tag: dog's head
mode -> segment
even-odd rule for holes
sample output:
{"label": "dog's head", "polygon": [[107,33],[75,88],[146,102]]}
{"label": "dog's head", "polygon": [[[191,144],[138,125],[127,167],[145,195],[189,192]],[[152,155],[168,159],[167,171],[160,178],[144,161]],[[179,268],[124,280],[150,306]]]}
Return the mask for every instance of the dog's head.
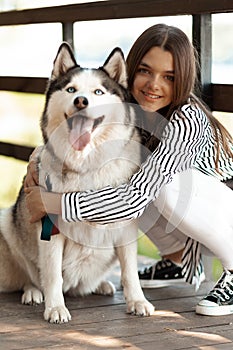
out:
{"label": "dog's head", "polygon": [[65,153],[70,146],[72,152],[81,152],[85,149],[94,145],[98,144],[98,139],[102,139],[109,136],[117,125],[125,124],[127,118],[131,118],[125,110],[124,102],[128,101],[126,64],[122,52],[119,48],[115,48],[108,57],[103,66],[97,69],[80,67],[76,62],[72,49],[67,43],[63,43],[60,47],[56,56],[51,77],[47,88],[45,109],[43,114],[41,126],[45,144],[49,140],[51,135],[56,131],[57,136],[54,138],[59,148],[62,146]]}

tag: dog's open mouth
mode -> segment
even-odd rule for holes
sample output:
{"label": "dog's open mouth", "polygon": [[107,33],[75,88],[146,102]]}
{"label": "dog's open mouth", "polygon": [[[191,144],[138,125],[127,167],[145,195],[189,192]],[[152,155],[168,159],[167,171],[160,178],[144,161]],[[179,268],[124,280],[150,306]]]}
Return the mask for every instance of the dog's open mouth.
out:
{"label": "dog's open mouth", "polygon": [[70,135],[69,139],[72,146],[75,150],[80,151],[84,149],[86,145],[90,142],[92,132],[103,122],[104,116],[94,119],[83,116],[77,113],[72,116],[66,119],[70,130]]}

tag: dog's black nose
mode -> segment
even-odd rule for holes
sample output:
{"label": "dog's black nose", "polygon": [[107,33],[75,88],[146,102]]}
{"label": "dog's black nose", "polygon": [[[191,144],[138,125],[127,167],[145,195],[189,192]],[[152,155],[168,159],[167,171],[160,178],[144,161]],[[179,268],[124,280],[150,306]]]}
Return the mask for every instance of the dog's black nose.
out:
{"label": "dog's black nose", "polygon": [[87,98],[83,96],[78,96],[80,97],[76,97],[74,101],[74,103],[75,107],[79,109],[80,110],[86,108],[88,105],[88,100]]}

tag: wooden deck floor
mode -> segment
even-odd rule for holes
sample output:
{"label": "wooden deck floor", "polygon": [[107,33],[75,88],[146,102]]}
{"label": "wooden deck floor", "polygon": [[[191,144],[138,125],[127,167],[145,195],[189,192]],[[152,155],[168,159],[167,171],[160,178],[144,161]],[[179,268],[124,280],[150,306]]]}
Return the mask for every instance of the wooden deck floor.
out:
{"label": "wooden deck floor", "polygon": [[[208,317],[196,315],[194,311],[195,305],[211,286],[213,282],[204,282],[196,296],[192,286],[181,284],[174,287],[169,287],[144,290],[147,297],[157,307],[152,317],[139,317],[125,314],[125,305],[122,291],[118,290],[114,297],[108,297],[93,295],[83,298],[66,298],[67,305],[72,315],[71,323],[59,325],[50,324],[44,321],[42,316],[43,310],[43,305],[37,306],[25,306],[20,303],[20,293],[6,294],[0,294],[0,350],[29,350],[56,349],[71,350],[76,349],[99,350],[137,349],[150,350],[200,349],[205,350],[233,349],[233,315],[222,317]],[[118,269],[113,274],[114,282],[119,285]]]}

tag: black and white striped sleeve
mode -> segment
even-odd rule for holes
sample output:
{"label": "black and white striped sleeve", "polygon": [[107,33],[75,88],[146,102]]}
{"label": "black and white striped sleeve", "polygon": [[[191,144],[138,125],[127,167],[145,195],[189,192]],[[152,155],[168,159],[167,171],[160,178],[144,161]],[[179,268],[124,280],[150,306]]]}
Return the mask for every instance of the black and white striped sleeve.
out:
{"label": "black and white striped sleeve", "polygon": [[171,181],[174,174],[192,167],[206,141],[205,134],[205,120],[207,119],[202,117],[202,112],[198,109],[188,104],[183,110],[183,117],[176,114],[164,129],[161,141],[156,149],[148,158],[137,173],[132,176],[129,183],[121,185],[115,188],[109,186],[97,191],[90,191],[66,193],[62,195],[62,216],[63,220],[68,222],[79,221],[91,221],[104,224],[113,222],[133,219],[139,217],[148,205],[157,198],[162,187],[166,184]]}

